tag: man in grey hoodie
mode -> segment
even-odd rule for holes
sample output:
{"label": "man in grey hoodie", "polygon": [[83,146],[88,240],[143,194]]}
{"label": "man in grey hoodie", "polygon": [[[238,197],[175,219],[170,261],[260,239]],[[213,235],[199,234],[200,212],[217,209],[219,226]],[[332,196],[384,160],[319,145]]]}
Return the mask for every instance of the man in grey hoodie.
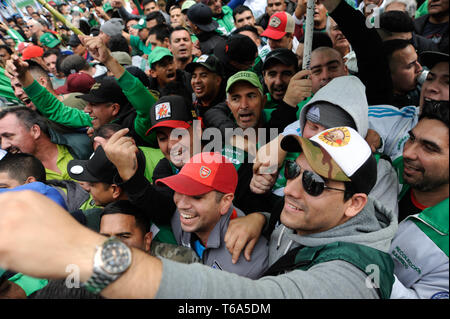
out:
{"label": "man in grey hoodie", "polygon": [[[255,280],[216,270],[200,264],[184,265],[164,259],[154,258],[134,248],[129,248],[118,240],[105,238],[73,222],[51,202],[37,194],[26,192],[8,197],[0,194],[0,220],[0,266],[37,277],[62,278],[66,276],[65,267],[68,263],[76,263],[79,267],[79,277],[86,289],[93,289],[107,298],[219,298],[227,299],[266,298],[389,298],[394,279],[392,258],[386,253],[397,227],[394,216],[377,202],[367,197],[376,180],[376,162],[367,143],[356,131],[348,127],[339,127],[327,130],[308,140],[297,135],[285,137],[281,147],[291,151],[304,151],[289,166],[287,173],[286,199],[281,218],[282,224],[274,232],[270,242],[270,258],[277,261],[269,270],[271,275]],[[42,219],[47,222],[39,226],[40,237],[25,235],[36,231],[37,225]],[[105,268],[114,269],[114,275],[107,275]],[[20,220],[21,228],[14,227]],[[75,244],[73,238],[79,239]]]}

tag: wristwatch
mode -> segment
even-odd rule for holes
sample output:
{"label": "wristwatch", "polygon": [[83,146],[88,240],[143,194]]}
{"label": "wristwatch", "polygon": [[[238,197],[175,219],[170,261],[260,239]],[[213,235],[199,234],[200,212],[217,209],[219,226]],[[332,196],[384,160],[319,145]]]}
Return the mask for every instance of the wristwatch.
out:
{"label": "wristwatch", "polygon": [[116,280],[128,269],[131,264],[132,258],[131,249],[124,243],[116,237],[112,236],[105,241],[102,245],[97,246],[94,258],[93,274],[82,286],[89,291],[96,294],[100,293],[103,289]]}

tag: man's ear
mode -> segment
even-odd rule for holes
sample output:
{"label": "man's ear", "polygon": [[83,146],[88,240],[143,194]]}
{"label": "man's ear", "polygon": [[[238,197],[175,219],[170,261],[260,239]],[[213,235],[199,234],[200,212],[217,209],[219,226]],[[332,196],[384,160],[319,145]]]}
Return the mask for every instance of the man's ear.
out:
{"label": "man's ear", "polygon": [[39,138],[41,135],[42,134],[41,129],[39,126],[40,125],[35,124],[31,127],[30,132],[31,134],[35,140],[39,139]]}
{"label": "man's ear", "polygon": [[114,109],[112,109],[112,114],[114,117],[117,116],[117,115],[120,111],[120,105],[118,103],[114,103],[110,106]]}
{"label": "man's ear", "polygon": [[157,74],[156,74],[155,70],[151,69],[148,71],[150,72],[150,76],[153,78],[157,78]]}
{"label": "man's ear", "polygon": [[227,213],[231,206],[234,198],[234,194],[232,193],[228,193],[223,196],[220,202],[220,213],[221,215],[225,215]]}
{"label": "man's ear", "polygon": [[25,184],[31,183],[33,182],[37,182],[37,180],[34,176],[30,176],[25,180]]}
{"label": "man's ear", "polygon": [[112,198],[113,196],[114,200],[118,200],[120,196],[121,196],[123,192],[121,187],[116,184],[111,184]]}
{"label": "man's ear", "polygon": [[345,210],[344,215],[349,218],[351,218],[355,216],[360,212],[362,211],[368,200],[368,198],[367,194],[363,193],[355,193],[347,202],[348,204]]}
{"label": "man's ear", "polygon": [[145,252],[149,253],[150,251],[152,241],[153,237],[153,233],[150,231],[151,232],[147,232],[144,237],[144,248]]}

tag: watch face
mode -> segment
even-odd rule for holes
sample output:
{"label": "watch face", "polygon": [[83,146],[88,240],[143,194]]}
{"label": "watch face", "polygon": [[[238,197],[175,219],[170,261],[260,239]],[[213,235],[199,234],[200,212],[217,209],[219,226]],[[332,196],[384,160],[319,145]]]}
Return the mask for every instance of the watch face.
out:
{"label": "watch face", "polygon": [[103,267],[106,272],[113,274],[117,274],[121,273],[126,270],[131,263],[131,252],[129,248],[122,242],[117,240],[108,242],[103,248],[101,254],[101,258],[103,262]]}

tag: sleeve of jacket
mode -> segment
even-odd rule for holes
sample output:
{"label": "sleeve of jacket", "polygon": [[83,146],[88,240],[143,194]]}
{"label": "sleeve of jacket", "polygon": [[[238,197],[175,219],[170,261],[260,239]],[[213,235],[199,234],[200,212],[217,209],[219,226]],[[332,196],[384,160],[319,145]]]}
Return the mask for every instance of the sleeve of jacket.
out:
{"label": "sleeve of jacket", "polygon": [[130,13],[122,6],[118,10],[120,17],[125,21],[127,21],[133,19],[138,19],[138,20],[142,17],[135,15],[134,15]]}
{"label": "sleeve of jacket", "polygon": [[35,81],[29,86],[24,88],[25,92],[42,115],[52,121],[69,127],[73,127],[77,128],[82,127],[93,126],[89,115],[81,110],[67,106],[53,95],[36,81]]}
{"label": "sleeve of jacket", "polygon": [[287,104],[283,101],[282,101],[271,114],[271,117],[269,121],[267,126],[270,128],[277,128],[281,133],[285,128],[285,127],[298,120],[297,117],[298,106],[292,107]]}
{"label": "sleeve of jacket", "polygon": [[156,99],[142,83],[140,80],[127,71],[124,72],[124,73],[117,81],[123,92],[136,111],[136,117],[134,123],[134,127],[137,134],[145,141],[149,143],[154,143],[153,139],[146,135],[147,130],[151,127],[150,116],[150,110],[156,101]]}
{"label": "sleeve of jacket", "polygon": [[208,111],[206,111],[203,117],[204,123],[206,127],[214,127],[219,129],[223,136],[225,136],[225,128],[236,128],[237,126],[227,105],[226,102],[223,102],[211,107]]}
{"label": "sleeve of jacket", "polygon": [[[149,219],[158,224],[169,225],[173,213],[175,212],[176,208],[173,198],[173,191],[167,187],[162,187],[151,184],[143,174],[137,173],[127,181],[121,184],[120,185],[127,194],[131,203],[132,203],[144,211],[147,215]],[[161,162],[156,167],[153,174],[154,181],[159,178],[169,176],[166,174],[161,174],[162,167]]]}
{"label": "sleeve of jacket", "polygon": [[358,76],[366,87],[366,94],[369,105],[382,104],[390,104],[392,93],[392,82],[388,62],[382,51],[382,41],[375,28],[368,28],[366,25],[366,19],[362,13],[358,10],[354,9],[343,0],[330,15],[334,19],[345,36],[348,40],[356,54],[358,67]]}

